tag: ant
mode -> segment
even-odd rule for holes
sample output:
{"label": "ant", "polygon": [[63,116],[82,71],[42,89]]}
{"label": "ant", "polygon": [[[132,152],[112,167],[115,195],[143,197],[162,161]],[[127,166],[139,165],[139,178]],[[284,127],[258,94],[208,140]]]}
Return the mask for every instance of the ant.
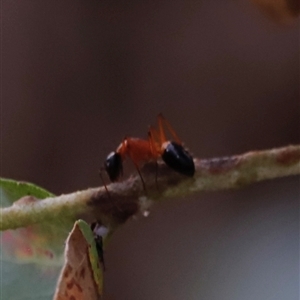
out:
{"label": "ant", "polygon": [[97,221],[90,224],[90,229],[92,230],[94,238],[96,249],[98,257],[99,264],[102,265],[103,271],[105,271],[104,253],[103,246],[103,235],[106,235],[108,232],[108,228],[107,228],[99,223],[98,221]]}
{"label": "ant", "polygon": [[[104,164],[104,167],[111,181],[114,182],[118,180],[123,174],[123,162],[127,156],[132,160],[138,172],[145,190],[146,190],[144,181],[141,175],[139,167],[144,163],[152,161],[156,162],[160,158],[171,168],[176,171],[187,176],[192,177],[195,172],[195,165],[192,157],[183,146],[182,143],[168,121],[164,118],[162,114],[159,114],[157,118],[158,130],[150,125],[148,133],[148,140],[139,138],[125,137],[121,143],[114,152],[112,152],[108,155]],[[164,128],[166,128],[173,138],[174,141],[167,140]]]}

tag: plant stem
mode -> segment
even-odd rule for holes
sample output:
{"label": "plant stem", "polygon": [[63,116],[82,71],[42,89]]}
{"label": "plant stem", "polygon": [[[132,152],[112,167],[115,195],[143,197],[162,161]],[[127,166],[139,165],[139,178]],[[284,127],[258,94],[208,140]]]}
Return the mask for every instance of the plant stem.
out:
{"label": "plant stem", "polygon": [[147,163],[142,170],[142,175],[145,181],[147,190],[143,189],[139,176],[131,177],[122,182],[108,185],[109,195],[104,187],[93,188],[61,196],[48,198],[41,201],[17,201],[12,206],[0,209],[0,230],[12,229],[42,222],[54,222],[58,218],[64,218],[72,220],[82,217],[88,221],[98,220],[105,225],[116,226],[141,210],[147,209],[153,201],[160,200],[171,197],[186,196],[197,192],[211,190],[218,190],[242,187],[257,182],[270,179],[300,174],[300,145],[261,151],[254,151],[239,155],[209,159],[195,159],[196,173],[192,179],[178,174],[162,163],[159,164],[157,184],[155,178],[155,165]]}

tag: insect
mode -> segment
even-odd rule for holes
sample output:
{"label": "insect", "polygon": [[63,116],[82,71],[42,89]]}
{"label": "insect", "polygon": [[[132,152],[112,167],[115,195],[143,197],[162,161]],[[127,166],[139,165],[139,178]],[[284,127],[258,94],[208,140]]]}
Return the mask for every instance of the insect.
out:
{"label": "insect", "polygon": [[101,235],[106,235],[108,231],[109,230],[105,227],[100,225],[101,224],[97,222],[93,222],[90,226],[90,227],[93,232],[96,249],[100,265],[102,265],[104,272],[105,270],[104,256],[103,243],[103,236]]}
{"label": "insect", "polygon": [[[140,166],[145,163],[152,161],[156,161],[160,158],[172,169],[184,175],[192,177],[195,172],[195,165],[192,157],[183,146],[180,140],[168,121],[164,118],[162,114],[159,114],[157,118],[158,129],[150,126],[148,133],[148,139],[144,139],[128,137],[125,137],[117,149],[108,155],[104,164],[104,167],[111,181],[114,182],[118,180],[123,174],[123,162],[127,157],[133,162],[138,172],[145,190],[145,184],[140,172]],[[167,140],[165,130],[167,130],[174,140]]]}

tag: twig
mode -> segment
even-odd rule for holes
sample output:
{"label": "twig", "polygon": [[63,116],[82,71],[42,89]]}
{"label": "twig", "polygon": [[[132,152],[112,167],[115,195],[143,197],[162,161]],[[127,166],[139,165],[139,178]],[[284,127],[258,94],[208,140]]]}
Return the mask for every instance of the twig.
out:
{"label": "twig", "polygon": [[142,174],[146,184],[147,192],[143,188],[139,176],[132,177],[122,182],[108,185],[109,197],[104,187],[93,188],[65,195],[45,199],[41,201],[18,201],[11,206],[0,210],[0,230],[12,229],[42,222],[54,222],[59,218],[75,220],[80,217],[88,221],[97,220],[105,225],[116,226],[135,214],[148,208],[152,202],[166,198],[184,196],[201,191],[237,188],[260,181],[287,176],[300,174],[300,145],[261,151],[254,151],[239,155],[227,157],[208,159],[195,159],[196,171],[194,178],[190,178],[177,174],[163,163],[159,164],[157,184],[155,178],[155,164],[146,164],[142,170]]}

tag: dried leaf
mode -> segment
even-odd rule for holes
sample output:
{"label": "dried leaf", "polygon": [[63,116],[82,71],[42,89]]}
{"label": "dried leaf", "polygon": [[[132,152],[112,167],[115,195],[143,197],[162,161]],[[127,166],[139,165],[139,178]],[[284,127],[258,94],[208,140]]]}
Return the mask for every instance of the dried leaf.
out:
{"label": "dried leaf", "polygon": [[65,255],[65,264],[60,275],[53,300],[93,300],[102,298],[103,290],[103,275],[97,252],[94,236],[88,224],[81,220],[76,222],[66,242]]}

